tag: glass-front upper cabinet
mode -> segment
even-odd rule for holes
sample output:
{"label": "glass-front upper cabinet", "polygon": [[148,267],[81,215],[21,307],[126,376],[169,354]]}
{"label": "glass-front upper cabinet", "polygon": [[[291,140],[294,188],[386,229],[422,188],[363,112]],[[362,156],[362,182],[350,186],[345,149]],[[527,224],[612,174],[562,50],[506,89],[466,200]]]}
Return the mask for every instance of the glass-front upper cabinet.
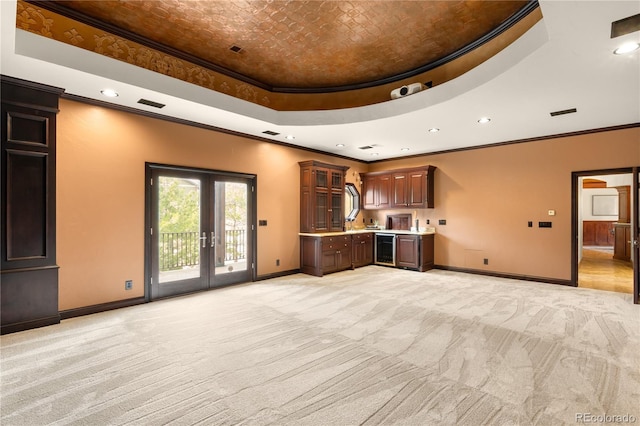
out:
{"label": "glass-front upper cabinet", "polygon": [[308,233],[340,231],[344,230],[345,213],[344,208],[344,201],[345,193],[344,188],[345,174],[349,167],[323,163],[311,160],[298,163],[301,169],[300,192],[300,232]]}

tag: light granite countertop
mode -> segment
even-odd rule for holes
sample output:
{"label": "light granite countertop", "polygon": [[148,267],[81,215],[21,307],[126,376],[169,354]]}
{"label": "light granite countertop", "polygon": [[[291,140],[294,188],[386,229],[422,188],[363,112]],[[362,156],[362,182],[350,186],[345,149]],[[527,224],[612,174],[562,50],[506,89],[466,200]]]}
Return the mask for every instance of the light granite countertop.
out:
{"label": "light granite countertop", "polygon": [[423,228],[421,227],[419,231],[401,230],[373,229],[358,229],[345,231],[331,232],[305,233],[299,233],[299,236],[319,237],[330,236],[334,236],[354,234],[365,233],[374,233],[397,234],[422,235],[435,234],[435,227],[427,227]]}

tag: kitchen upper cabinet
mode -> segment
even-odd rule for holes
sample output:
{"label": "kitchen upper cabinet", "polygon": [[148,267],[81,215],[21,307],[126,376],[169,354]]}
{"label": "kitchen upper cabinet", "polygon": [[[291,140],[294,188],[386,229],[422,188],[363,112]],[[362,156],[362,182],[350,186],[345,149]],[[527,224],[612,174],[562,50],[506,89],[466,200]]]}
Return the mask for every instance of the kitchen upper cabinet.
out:
{"label": "kitchen upper cabinet", "polygon": [[300,218],[300,232],[320,232],[343,231],[345,214],[344,208],[345,174],[349,167],[312,161],[299,162],[301,175],[300,182],[301,193]]}
{"label": "kitchen upper cabinet", "polygon": [[363,209],[386,209],[391,207],[391,174],[386,173],[384,174],[366,174],[363,179]]}
{"label": "kitchen upper cabinet", "polygon": [[409,208],[434,208],[434,166],[425,166],[423,167],[365,174],[364,179],[364,199],[363,208],[368,209]]}

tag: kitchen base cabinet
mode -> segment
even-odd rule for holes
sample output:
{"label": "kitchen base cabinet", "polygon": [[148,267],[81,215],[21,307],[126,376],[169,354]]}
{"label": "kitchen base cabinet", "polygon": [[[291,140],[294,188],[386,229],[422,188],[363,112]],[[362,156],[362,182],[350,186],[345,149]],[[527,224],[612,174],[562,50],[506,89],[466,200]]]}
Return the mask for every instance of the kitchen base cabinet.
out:
{"label": "kitchen base cabinet", "polygon": [[353,268],[369,265],[373,263],[373,233],[364,233],[362,234],[354,234],[352,237],[352,262]]}
{"label": "kitchen base cabinet", "polygon": [[345,236],[333,237],[322,237],[321,241],[322,247],[322,274],[335,272],[351,268],[351,257],[352,243],[350,234]]}
{"label": "kitchen base cabinet", "polygon": [[433,268],[434,264],[434,234],[422,235],[401,235],[396,236],[396,267],[407,269],[414,269],[422,272]]}
{"label": "kitchen base cabinet", "polygon": [[362,234],[349,234],[333,236],[300,236],[301,254],[301,272],[316,276],[322,276],[326,274],[368,265],[373,263],[373,233],[364,233]]}

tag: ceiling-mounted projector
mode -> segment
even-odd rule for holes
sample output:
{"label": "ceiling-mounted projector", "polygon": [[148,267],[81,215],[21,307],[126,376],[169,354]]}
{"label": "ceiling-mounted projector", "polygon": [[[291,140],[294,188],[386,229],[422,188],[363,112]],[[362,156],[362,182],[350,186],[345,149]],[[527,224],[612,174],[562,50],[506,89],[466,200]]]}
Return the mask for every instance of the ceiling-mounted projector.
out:
{"label": "ceiling-mounted projector", "polygon": [[423,87],[421,83],[414,83],[412,84],[406,85],[391,91],[391,98],[396,99],[410,95],[421,91]]}

